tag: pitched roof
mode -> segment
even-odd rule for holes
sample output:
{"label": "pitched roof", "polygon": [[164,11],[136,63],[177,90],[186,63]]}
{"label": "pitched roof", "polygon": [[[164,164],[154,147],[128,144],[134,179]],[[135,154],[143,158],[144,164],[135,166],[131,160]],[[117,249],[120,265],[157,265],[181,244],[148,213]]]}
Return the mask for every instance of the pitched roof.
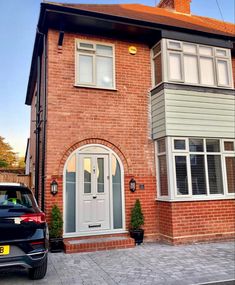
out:
{"label": "pitched roof", "polygon": [[140,4],[72,4],[64,3],[46,2],[50,4],[92,12],[108,15],[116,16],[131,19],[170,26],[203,32],[233,37],[235,37],[235,25],[231,23],[225,22],[210,18],[206,17],[198,16],[190,14],[184,14],[171,11],[162,8],[147,6]]}

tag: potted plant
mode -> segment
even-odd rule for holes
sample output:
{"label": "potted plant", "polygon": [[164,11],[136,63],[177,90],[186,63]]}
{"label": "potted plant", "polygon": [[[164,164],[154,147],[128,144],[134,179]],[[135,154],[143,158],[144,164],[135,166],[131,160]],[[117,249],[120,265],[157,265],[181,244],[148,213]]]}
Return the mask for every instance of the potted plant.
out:
{"label": "potted plant", "polygon": [[142,212],[141,205],[139,199],[137,199],[133,208],[132,207],[131,216],[131,223],[130,236],[135,239],[135,243],[139,245],[143,242],[144,232],[144,231],[141,227],[144,223],[144,217]]}
{"label": "potted plant", "polygon": [[61,252],[63,249],[63,240],[62,236],[63,228],[63,221],[61,212],[57,205],[55,205],[52,207],[51,216],[51,220],[49,226],[49,233],[50,247],[50,251],[53,252]]}

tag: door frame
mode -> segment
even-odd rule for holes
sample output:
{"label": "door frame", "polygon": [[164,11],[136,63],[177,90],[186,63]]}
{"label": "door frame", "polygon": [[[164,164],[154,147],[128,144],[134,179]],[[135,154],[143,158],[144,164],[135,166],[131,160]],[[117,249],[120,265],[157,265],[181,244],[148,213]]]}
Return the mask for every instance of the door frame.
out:
{"label": "door frame", "polygon": [[[118,233],[127,233],[126,226],[125,210],[124,175],[124,169],[123,164],[121,160],[117,154],[111,149],[103,145],[99,144],[87,144],[80,147],[71,153],[68,157],[64,166],[63,175],[63,218],[64,222],[63,229],[63,238],[70,237],[76,237],[85,236],[100,235]],[[108,159],[109,177],[110,175],[109,184],[109,188],[110,194],[109,192],[110,225],[110,230],[99,230],[91,232],[79,232],[79,231],[72,233],[65,233],[65,201],[66,179],[66,173],[67,165],[70,159],[76,153],[76,167],[78,166],[78,158],[79,154],[108,154]],[[121,186],[122,208],[122,223],[123,227],[119,229],[113,229],[113,204],[112,177],[111,173],[112,169],[111,159],[113,154],[119,163],[120,167],[121,175]],[[96,152],[88,152],[85,150],[92,147],[97,147],[102,149],[102,151]],[[78,190],[78,172],[77,167],[76,170],[76,193]],[[78,200],[76,203],[76,207],[78,207]],[[77,216],[75,223],[77,227]],[[76,210],[76,217],[79,211]]]}

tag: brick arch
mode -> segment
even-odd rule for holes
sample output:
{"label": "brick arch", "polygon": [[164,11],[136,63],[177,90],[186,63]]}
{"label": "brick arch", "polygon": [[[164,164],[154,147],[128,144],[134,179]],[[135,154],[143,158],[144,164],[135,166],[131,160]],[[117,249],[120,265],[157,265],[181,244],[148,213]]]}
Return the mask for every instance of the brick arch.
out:
{"label": "brick arch", "polygon": [[115,152],[119,157],[123,164],[124,170],[124,171],[127,175],[129,172],[129,167],[128,162],[120,148],[121,147],[116,146],[108,141],[103,139],[97,138],[88,138],[90,139],[85,139],[81,141],[77,142],[68,148],[63,154],[59,164],[59,175],[63,175],[63,172],[64,166],[68,158],[72,152],[81,147],[90,144],[97,144],[105,146],[109,148]]}

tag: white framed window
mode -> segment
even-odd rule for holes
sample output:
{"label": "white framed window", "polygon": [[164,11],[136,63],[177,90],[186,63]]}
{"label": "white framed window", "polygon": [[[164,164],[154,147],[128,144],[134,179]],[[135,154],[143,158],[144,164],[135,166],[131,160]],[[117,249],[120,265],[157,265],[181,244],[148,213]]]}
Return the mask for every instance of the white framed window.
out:
{"label": "white framed window", "polygon": [[[235,140],[233,139],[202,138],[194,137],[185,138],[177,137],[176,138],[169,137],[165,138],[171,143],[166,143],[166,146],[171,146],[163,153],[159,152],[159,147],[160,139],[157,143],[157,157],[158,161],[166,153],[169,166],[166,174],[161,168],[161,162],[158,166],[158,179],[160,182],[158,185],[158,198],[164,198],[167,200],[201,200],[231,198],[235,198]],[[161,180],[164,172],[164,177],[168,177],[168,185],[169,183],[173,186],[171,187],[164,185],[163,191]],[[168,189],[167,196],[162,195],[166,189]]]}
{"label": "white framed window", "polygon": [[76,62],[75,66],[76,72],[75,71],[76,77],[75,85],[88,87],[92,87],[108,89],[115,89],[115,74],[114,45],[110,44],[94,42],[78,40],[76,40]]}
{"label": "white framed window", "polygon": [[[160,76],[163,82],[170,82],[201,86],[224,88],[233,88],[231,53],[229,49],[215,47],[199,44],[185,42],[166,39],[162,39],[158,44],[154,46],[152,50],[153,72],[153,85],[156,86],[160,83],[159,76]],[[160,46],[161,50],[158,49],[158,53],[155,52],[156,46]],[[161,69],[155,67],[156,65],[161,66]]]}
{"label": "white framed window", "polygon": [[151,52],[152,58],[152,77],[153,85],[156,86],[160,84],[163,80],[163,74],[162,57],[162,51],[161,53],[162,47],[162,43],[160,40],[152,49],[152,54]]}

